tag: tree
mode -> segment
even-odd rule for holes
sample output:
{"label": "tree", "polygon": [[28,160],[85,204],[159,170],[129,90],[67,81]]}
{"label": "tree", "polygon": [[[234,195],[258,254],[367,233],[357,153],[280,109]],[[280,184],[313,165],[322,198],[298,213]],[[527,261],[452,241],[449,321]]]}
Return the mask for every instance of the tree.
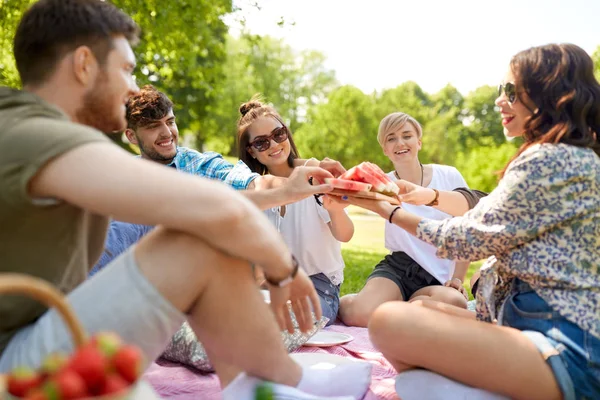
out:
{"label": "tree", "polygon": [[15,31],[19,21],[23,13],[35,0],[12,0],[10,1],[0,0],[0,85],[12,87],[16,88],[20,87],[20,82],[15,63],[13,53],[13,43]]}
{"label": "tree", "polygon": [[592,58],[594,62],[595,75],[598,80],[600,81],[600,46],[598,46],[598,47],[594,53],[593,52]]}
{"label": "tree", "polygon": [[490,146],[499,145],[505,143],[505,139],[498,112],[495,105],[495,101],[498,96],[497,88],[490,86],[482,86],[471,92],[466,96],[464,106],[464,123],[468,128],[460,139],[460,144],[465,147],[471,147],[487,145]]}
{"label": "tree", "polygon": [[306,123],[297,131],[294,137],[301,154],[319,158],[330,157],[338,160],[348,167],[367,160],[390,167],[390,161],[384,156],[376,138],[377,132],[378,120],[375,116],[375,105],[372,97],[365,94],[357,88],[352,86],[342,86],[331,93],[326,103],[319,104],[309,109]]}
{"label": "tree", "polygon": [[431,97],[431,106],[429,109],[430,113],[422,122],[424,132],[422,141],[423,143],[421,161],[452,165],[455,163],[456,155],[463,150],[460,146],[459,140],[466,128],[462,123],[462,119],[464,98],[460,92],[451,85],[448,85],[432,96]]}
{"label": "tree", "polygon": [[227,154],[235,152],[235,122],[239,117],[238,109],[241,103],[248,100],[255,94],[261,94],[267,102],[272,104],[294,132],[302,123],[308,107],[324,100],[336,84],[334,72],[323,67],[324,55],[314,51],[296,51],[281,41],[270,37],[263,37],[252,35],[243,35],[239,38],[229,37],[227,41],[227,58],[224,68],[224,78],[209,106],[207,115],[201,121],[202,138],[207,140],[207,148]]}
{"label": "tree", "polygon": [[[166,92],[173,101],[180,125],[187,131],[200,129],[198,121],[206,114],[206,106],[214,95],[219,83],[222,79],[222,66],[225,60],[225,39],[228,29],[221,18],[232,11],[232,0],[172,0],[167,2],[156,0],[114,0],[113,3],[131,16],[142,29],[142,37],[140,43],[135,50],[138,62],[135,74],[139,85],[149,83]],[[3,25],[0,34],[0,85],[18,87],[19,83],[12,54],[12,42],[17,25],[25,9],[35,1],[29,0],[0,1],[0,17]]]}

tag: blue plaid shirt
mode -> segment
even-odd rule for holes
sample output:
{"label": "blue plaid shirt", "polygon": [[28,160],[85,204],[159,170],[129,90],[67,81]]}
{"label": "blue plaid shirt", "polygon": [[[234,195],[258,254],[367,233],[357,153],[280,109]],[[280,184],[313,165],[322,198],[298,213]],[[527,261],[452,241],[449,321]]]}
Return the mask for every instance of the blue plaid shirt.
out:
{"label": "blue plaid shirt", "polygon": [[[168,166],[173,167],[180,171],[207,178],[221,181],[235,189],[240,190],[246,189],[251,182],[259,175],[251,171],[246,164],[241,161],[234,165],[223,159],[221,155],[215,152],[209,152],[201,153],[195,150],[183,147],[178,147],[176,156]],[[112,221],[109,228],[104,247],[104,251],[100,259],[90,272],[90,277],[102,269],[118,256],[152,230],[152,226],[134,224],[118,221]]]}

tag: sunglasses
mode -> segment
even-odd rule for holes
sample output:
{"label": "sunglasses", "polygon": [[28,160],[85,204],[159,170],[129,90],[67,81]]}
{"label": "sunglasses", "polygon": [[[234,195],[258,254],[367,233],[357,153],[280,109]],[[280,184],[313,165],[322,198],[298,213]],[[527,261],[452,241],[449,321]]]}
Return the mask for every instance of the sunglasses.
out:
{"label": "sunglasses", "polygon": [[508,82],[509,83],[501,84],[498,87],[498,96],[502,96],[503,91],[506,96],[508,100],[509,103],[513,104],[517,99],[517,94],[516,87],[514,83]]}
{"label": "sunglasses", "polygon": [[263,152],[269,149],[271,145],[271,140],[273,140],[277,143],[281,143],[287,140],[289,135],[289,132],[286,126],[281,126],[273,130],[269,136],[262,136],[256,137],[253,141],[248,144],[247,148],[254,147],[258,152]]}

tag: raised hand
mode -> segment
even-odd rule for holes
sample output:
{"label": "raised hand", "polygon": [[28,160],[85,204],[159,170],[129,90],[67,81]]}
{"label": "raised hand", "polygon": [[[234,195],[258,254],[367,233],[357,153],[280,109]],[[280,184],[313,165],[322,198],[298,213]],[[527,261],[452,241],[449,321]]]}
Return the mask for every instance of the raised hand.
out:
{"label": "raised hand", "polygon": [[340,162],[326,157],[324,159],[320,161],[319,166],[321,168],[331,173],[334,177],[338,177],[343,174],[346,170]]}
{"label": "raised hand", "polygon": [[[331,173],[319,167],[296,167],[285,184],[287,190],[289,195],[289,199],[293,202],[301,200],[313,194],[326,193],[334,189],[330,184],[321,184],[318,182],[324,182],[324,179],[333,177]],[[310,182],[310,178],[312,178],[312,185]]]}

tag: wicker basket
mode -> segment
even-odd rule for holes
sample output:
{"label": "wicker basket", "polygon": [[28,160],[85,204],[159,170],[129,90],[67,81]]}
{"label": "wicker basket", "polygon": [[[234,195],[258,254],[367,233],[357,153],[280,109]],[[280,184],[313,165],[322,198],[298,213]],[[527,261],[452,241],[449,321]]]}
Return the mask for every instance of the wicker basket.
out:
{"label": "wicker basket", "polygon": [[[75,347],[79,348],[88,342],[88,337],[80,322],[78,320],[72,308],[66,300],[64,295],[53,286],[44,280],[27,275],[14,273],[0,273],[0,294],[21,294],[26,295],[37,300],[51,308],[54,307],[59,313],[70,331]],[[136,384],[132,384],[126,391],[112,395],[100,396],[85,398],[91,400],[122,400],[129,399],[131,394],[135,391]],[[0,376],[0,399],[12,400],[19,399],[6,392],[6,384]]]}

